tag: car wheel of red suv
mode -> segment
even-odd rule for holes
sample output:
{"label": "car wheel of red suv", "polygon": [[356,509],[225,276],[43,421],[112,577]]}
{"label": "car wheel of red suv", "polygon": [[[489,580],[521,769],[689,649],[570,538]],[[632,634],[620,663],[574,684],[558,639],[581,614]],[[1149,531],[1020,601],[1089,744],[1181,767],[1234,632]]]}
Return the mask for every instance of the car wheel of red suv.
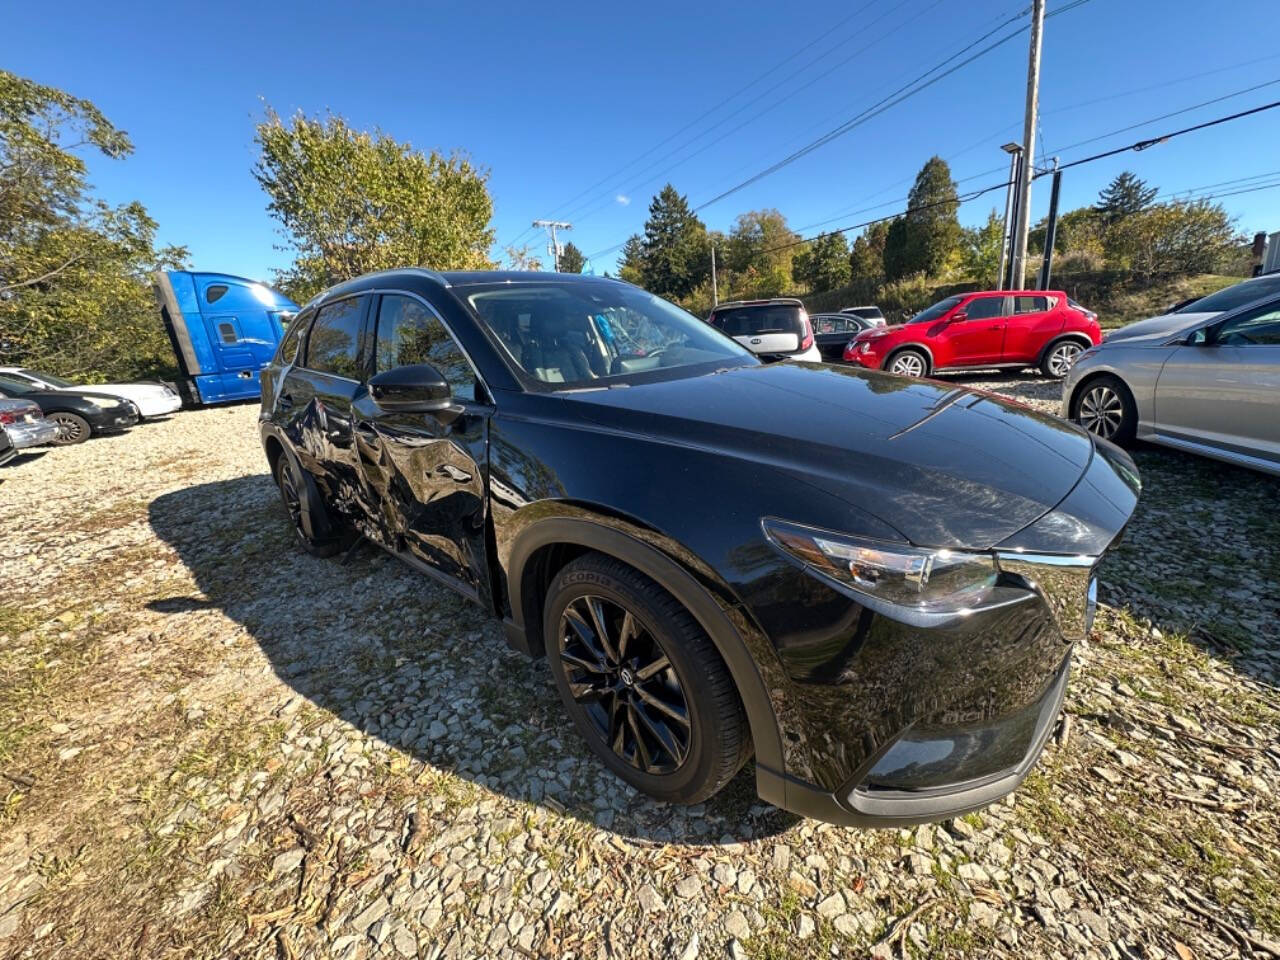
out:
{"label": "car wheel of red suv", "polygon": [[1066,375],[1084,348],[1077,340],[1063,340],[1053,344],[1046,350],[1040,365],[1041,372],[1044,376],[1060,379]]}
{"label": "car wheel of red suv", "polygon": [[907,349],[898,352],[890,357],[885,368],[888,372],[911,377],[922,377],[928,373],[929,365],[927,356],[920,351],[912,349]]}

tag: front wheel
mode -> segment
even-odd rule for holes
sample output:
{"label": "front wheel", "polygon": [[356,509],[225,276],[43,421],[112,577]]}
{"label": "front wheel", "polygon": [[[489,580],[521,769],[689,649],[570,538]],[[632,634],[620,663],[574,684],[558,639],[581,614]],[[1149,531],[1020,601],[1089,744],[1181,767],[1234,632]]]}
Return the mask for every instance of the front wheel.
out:
{"label": "front wheel", "polygon": [[47,417],[60,428],[58,438],[52,442],[57,446],[78,444],[84,442],[91,436],[92,430],[88,421],[79,415],[69,412],[54,412]]}
{"label": "front wheel", "polygon": [[903,350],[892,357],[887,368],[890,373],[911,377],[924,377],[928,370],[928,359],[922,352],[914,350]]}
{"label": "front wheel", "polygon": [[621,562],[598,554],[587,554],[566,566],[551,585],[545,607],[544,632],[551,669],[561,698],[574,724],[591,749],[616,775],[643,793],[667,802],[698,803],[716,793],[738,772],[751,749],[744,709],[727,669],[712,642],[687,610],[658,584]]}
{"label": "front wheel", "polygon": [[1136,406],[1130,392],[1123,382],[1111,375],[1103,375],[1087,382],[1077,393],[1073,406],[1073,419],[1092,433],[1105,439],[1122,444],[1130,443],[1135,438],[1137,417]]}

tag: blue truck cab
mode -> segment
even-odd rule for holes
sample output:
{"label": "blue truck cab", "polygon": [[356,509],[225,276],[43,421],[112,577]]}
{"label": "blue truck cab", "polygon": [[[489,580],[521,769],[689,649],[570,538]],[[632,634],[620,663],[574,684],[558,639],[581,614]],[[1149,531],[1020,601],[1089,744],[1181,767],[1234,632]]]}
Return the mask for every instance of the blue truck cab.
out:
{"label": "blue truck cab", "polygon": [[181,373],[177,386],[186,406],[192,406],[253,399],[260,397],[259,372],[272,358],[289,321],[299,308],[293,301],[259,282],[226,274],[184,271],[157,271],[154,278],[163,323],[173,346]]}

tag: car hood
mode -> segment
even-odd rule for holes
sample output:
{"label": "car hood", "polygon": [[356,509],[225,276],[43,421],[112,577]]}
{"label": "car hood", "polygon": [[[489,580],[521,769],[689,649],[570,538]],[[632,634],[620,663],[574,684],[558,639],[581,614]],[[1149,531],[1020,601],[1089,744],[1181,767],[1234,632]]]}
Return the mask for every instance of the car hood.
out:
{"label": "car hood", "polygon": [[128,398],[134,400],[145,398],[162,398],[170,395],[169,389],[159,384],[135,383],[106,383],[104,384],[92,384],[74,388],[63,388],[68,391],[81,392],[90,392]]}
{"label": "car hood", "polygon": [[582,405],[578,417],[611,429],[634,430],[638,435],[769,464],[873,516],[916,544],[984,549],[1002,541],[1050,511],[1072,490],[1088,466],[1094,450],[1089,435],[1074,425],[984,393],[942,383],[901,378],[873,371],[806,363],[736,367],[719,373],[620,388],[560,394]]}
{"label": "car hood", "polygon": [[1205,313],[1178,313],[1166,314],[1129,324],[1107,333],[1104,342],[1148,340],[1162,343],[1180,333],[1189,331],[1200,324],[1218,315],[1215,311]]}

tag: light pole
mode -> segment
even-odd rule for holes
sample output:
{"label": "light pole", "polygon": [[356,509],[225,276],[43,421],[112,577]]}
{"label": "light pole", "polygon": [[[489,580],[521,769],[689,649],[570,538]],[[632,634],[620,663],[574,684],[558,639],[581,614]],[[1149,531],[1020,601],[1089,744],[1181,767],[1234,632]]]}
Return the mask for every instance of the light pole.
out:
{"label": "light pole", "polygon": [[1030,204],[1031,182],[1034,164],[1034,141],[1038,108],[1038,92],[1045,6],[1044,0],[1032,0],[1032,15],[1024,128],[1022,165],[1019,174],[1018,207],[1012,264],[1011,288],[1021,288],[1025,283],[1025,271],[1030,220]]}
{"label": "light pole", "polygon": [[999,270],[996,285],[996,290],[1005,290],[1008,286],[1006,276],[1008,272],[1009,262],[1013,246],[1013,238],[1010,230],[1017,223],[1017,206],[1018,186],[1020,179],[1020,163],[1023,149],[1020,144],[1009,142],[1000,148],[1011,156],[1006,201]]}
{"label": "light pole", "polygon": [[556,233],[557,229],[572,230],[572,224],[568,222],[545,220],[536,220],[531,223],[534,228],[546,228],[549,235],[549,244],[548,251],[553,259],[553,272],[559,272],[559,257],[561,252]]}

